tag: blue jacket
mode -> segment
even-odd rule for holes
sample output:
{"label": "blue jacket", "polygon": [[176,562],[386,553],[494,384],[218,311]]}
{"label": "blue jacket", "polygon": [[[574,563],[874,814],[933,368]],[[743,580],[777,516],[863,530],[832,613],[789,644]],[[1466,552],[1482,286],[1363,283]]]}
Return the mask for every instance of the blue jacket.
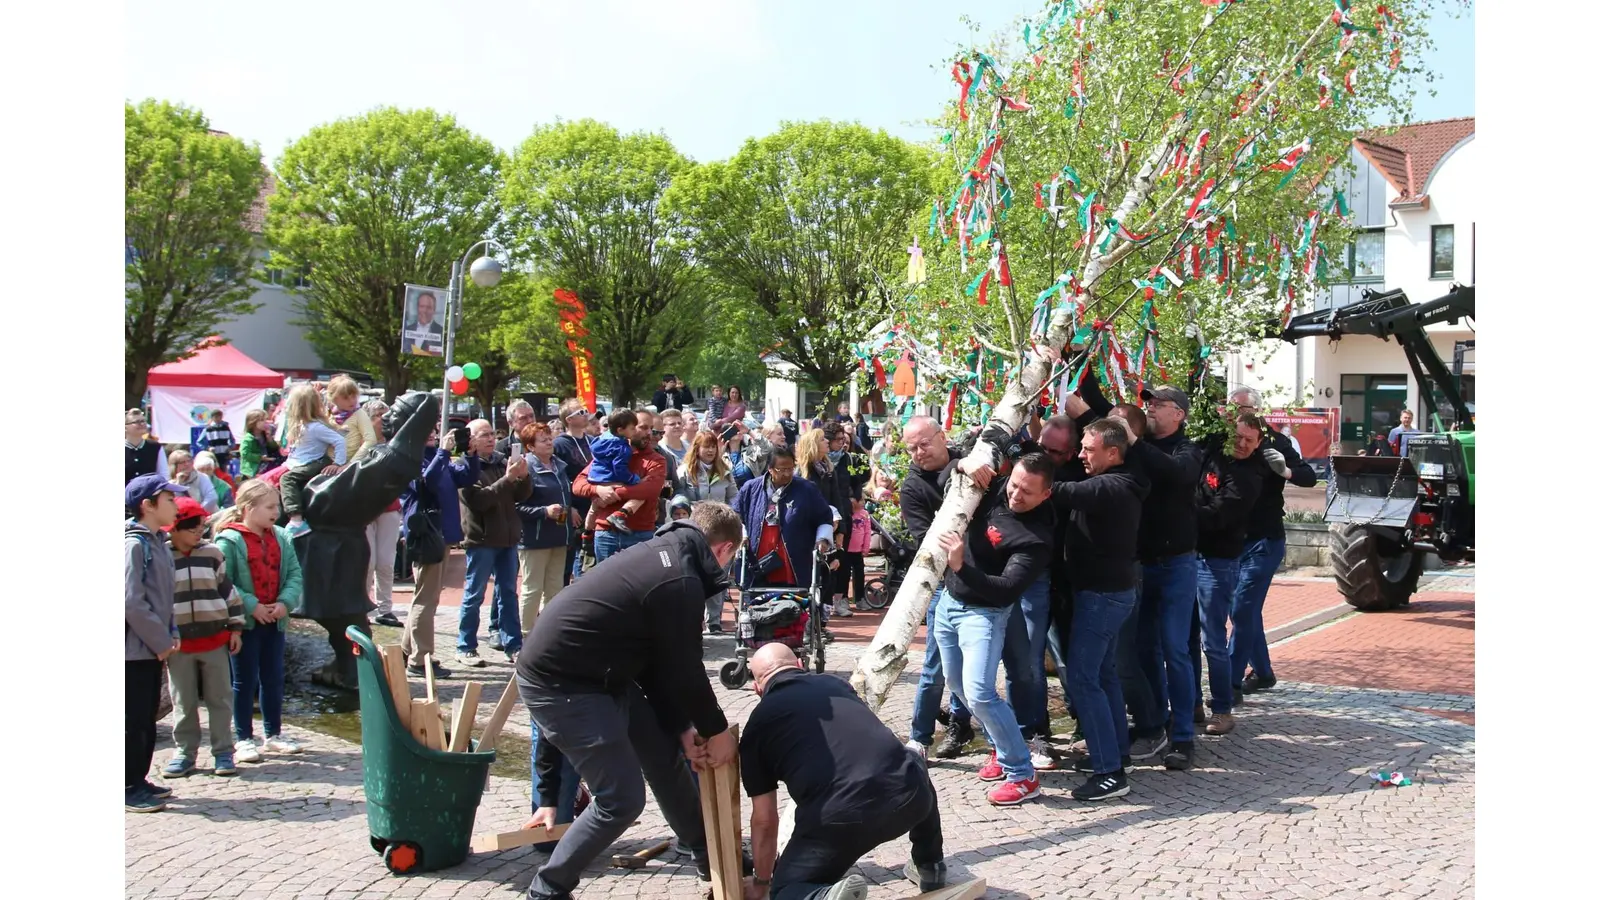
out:
{"label": "blue jacket", "polygon": [[565,464],[560,458],[552,456],[551,466],[547,467],[534,456],[528,453],[529,476],[532,484],[530,497],[514,504],[522,522],[522,534],[519,546],[523,549],[547,549],[567,546],[569,539],[569,529],[573,524],[570,519],[565,524],[549,519],[545,512],[548,506],[559,503],[564,509],[572,506],[571,483]]}
{"label": "blue jacket", "polygon": [[[401,495],[402,513],[402,535],[406,530],[405,524],[419,507],[435,515],[446,545],[460,543],[463,539],[459,504],[457,500],[459,489],[476,482],[479,477],[481,462],[476,456],[465,456],[454,462],[441,448],[431,448],[432,455],[425,463],[421,477],[411,483]],[[439,497],[448,498],[448,502],[440,503]]]}
{"label": "blue jacket", "polygon": [[[784,546],[795,573],[798,587],[809,588],[811,583],[812,561],[816,543],[820,540],[833,540],[833,518],[829,505],[815,485],[796,476],[785,490],[780,500],[778,519]],[[744,570],[741,576],[741,587],[752,587],[759,578],[757,551],[769,501],[767,489],[768,475],[746,482],[740,489],[734,505],[744,524],[747,541]]]}

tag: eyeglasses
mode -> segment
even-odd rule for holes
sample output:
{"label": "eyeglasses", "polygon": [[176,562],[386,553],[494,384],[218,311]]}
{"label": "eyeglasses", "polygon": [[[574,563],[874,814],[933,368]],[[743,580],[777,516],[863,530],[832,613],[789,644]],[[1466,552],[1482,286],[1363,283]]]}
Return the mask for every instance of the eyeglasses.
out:
{"label": "eyeglasses", "polygon": [[662,430],[654,430],[654,428],[651,432],[652,435],[658,437],[664,436],[665,432]]}

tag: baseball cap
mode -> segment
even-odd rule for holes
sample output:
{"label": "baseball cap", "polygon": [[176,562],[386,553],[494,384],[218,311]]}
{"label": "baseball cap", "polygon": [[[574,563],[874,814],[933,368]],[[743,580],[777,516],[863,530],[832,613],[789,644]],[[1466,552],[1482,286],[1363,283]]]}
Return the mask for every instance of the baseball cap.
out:
{"label": "baseball cap", "polygon": [[143,501],[153,499],[162,491],[168,491],[177,496],[186,495],[186,487],[168,481],[159,474],[152,473],[134,478],[125,487],[125,506],[131,510],[137,510]]}
{"label": "baseball cap", "polygon": [[1154,400],[1160,400],[1172,402],[1186,413],[1190,411],[1190,400],[1185,392],[1175,387],[1167,386],[1158,386],[1154,390],[1146,389],[1140,392],[1140,399],[1148,403]]}
{"label": "baseball cap", "polygon": [[669,502],[669,510],[675,510],[679,508],[689,509],[693,508],[691,502],[686,496],[680,494],[673,497]]}
{"label": "baseball cap", "polygon": [[191,497],[185,496],[178,496],[175,501],[177,512],[173,525],[168,526],[163,530],[171,532],[177,524],[186,520],[198,518],[202,519],[209,515],[203,505]]}

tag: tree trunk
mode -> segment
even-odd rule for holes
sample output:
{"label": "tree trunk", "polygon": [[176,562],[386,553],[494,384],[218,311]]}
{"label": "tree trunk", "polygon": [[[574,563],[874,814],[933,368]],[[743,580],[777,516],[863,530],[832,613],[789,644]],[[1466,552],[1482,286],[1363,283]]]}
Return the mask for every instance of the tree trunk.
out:
{"label": "tree trunk", "polygon": [[136,364],[133,368],[125,372],[125,409],[132,409],[140,407],[147,388],[148,376],[148,367]]}
{"label": "tree trunk", "polygon": [[[409,372],[402,361],[398,360],[387,361],[383,367],[384,389],[384,403],[391,406],[397,397],[404,393],[409,386]],[[449,400],[448,395],[445,400]]]}

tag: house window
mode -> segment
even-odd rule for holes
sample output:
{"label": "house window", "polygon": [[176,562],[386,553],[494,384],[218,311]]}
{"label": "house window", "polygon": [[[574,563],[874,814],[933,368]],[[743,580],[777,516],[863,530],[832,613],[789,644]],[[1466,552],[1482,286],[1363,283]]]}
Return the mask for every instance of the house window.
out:
{"label": "house window", "polygon": [[1432,227],[1430,278],[1448,278],[1453,276],[1454,252],[1454,238],[1453,225],[1436,225]]}
{"label": "house window", "polygon": [[1346,264],[1352,283],[1382,283],[1384,279],[1384,249],[1385,233],[1383,229],[1370,229],[1355,234],[1347,252]]}

